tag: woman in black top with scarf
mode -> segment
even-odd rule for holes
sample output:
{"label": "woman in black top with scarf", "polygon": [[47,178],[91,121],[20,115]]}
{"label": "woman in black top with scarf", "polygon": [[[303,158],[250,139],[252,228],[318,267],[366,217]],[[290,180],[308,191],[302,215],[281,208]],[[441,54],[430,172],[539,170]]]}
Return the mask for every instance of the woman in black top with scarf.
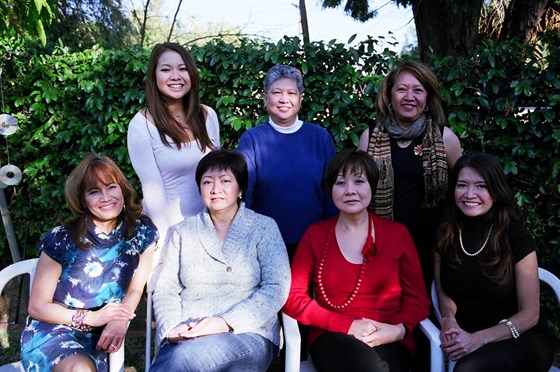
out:
{"label": "woman in black top with scarf", "polygon": [[451,360],[457,360],[454,372],[479,371],[547,371],[551,365],[554,357],[554,340],[547,330],[544,322],[539,316],[539,286],[537,258],[534,239],[522,222],[521,212],[508,185],[503,171],[498,161],[488,154],[474,152],[463,156],[456,163],[450,175],[449,203],[443,224],[439,232],[434,274],[442,318],[441,340],[443,349]]}
{"label": "woman in black top with scarf", "polygon": [[376,100],[377,120],[362,134],[358,148],[368,152],[374,159],[380,172],[380,178],[370,209],[378,215],[403,223],[408,229],[417,248],[427,287],[432,283],[433,265],[432,251],[434,246],[438,219],[441,214],[438,208],[445,195],[448,171],[461,155],[462,151],[458,138],[449,128],[445,127],[446,119],[442,105],[442,99],[437,78],[429,68],[417,61],[405,61],[392,70],[383,81]]}

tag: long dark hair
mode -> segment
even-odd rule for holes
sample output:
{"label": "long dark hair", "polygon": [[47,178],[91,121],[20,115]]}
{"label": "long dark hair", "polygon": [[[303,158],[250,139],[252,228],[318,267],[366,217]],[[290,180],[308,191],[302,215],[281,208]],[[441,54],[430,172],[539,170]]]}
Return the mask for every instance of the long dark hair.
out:
{"label": "long dark hair", "polygon": [[[148,66],[146,85],[146,91],[147,109],[153,118],[154,124],[158,130],[162,142],[167,146],[171,145],[166,136],[170,137],[175,145],[179,148],[186,143],[194,140],[198,140],[200,150],[203,151],[208,148],[213,150],[214,146],[210,139],[206,129],[206,118],[208,114],[206,108],[201,104],[199,95],[200,89],[200,78],[196,64],[193,58],[184,47],[176,43],[165,42],[155,45],[152,50]],[[156,76],[158,62],[162,54],[167,51],[173,51],[178,53],[181,57],[185,65],[190,78],[191,88],[187,94],[183,97],[183,107],[187,124],[192,132],[194,138],[190,138],[185,131],[181,129],[180,124],[171,114],[168,110],[165,104],[165,98],[157,87]]]}
{"label": "long dark hair", "polygon": [[121,188],[124,200],[124,208],[119,217],[127,220],[127,225],[126,238],[129,239],[133,237],[136,231],[136,220],[140,218],[145,219],[149,218],[142,214],[142,205],[135,203],[135,193],[130,182],[126,178],[120,169],[113,160],[105,156],[97,154],[90,154],[85,157],[74,169],[65,182],[65,199],[68,206],[74,217],[67,224],[72,232],[72,238],[77,247],[85,249],[89,248],[80,241],[87,231],[86,216],[88,213],[85,200],[85,193],[100,181],[106,184],[113,183],[117,183]]}
{"label": "long dark hair", "polygon": [[455,233],[461,225],[461,213],[455,203],[454,195],[459,173],[461,169],[468,167],[474,170],[484,179],[489,193],[493,200],[493,205],[489,212],[493,225],[492,235],[489,243],[491,254],[488,260],[481,263],[485,269],[483,274],[498,283],[503,281],[511,275],[513,269],[511,249],[508,237],[508,229],[511,221],[523,222],[522,213],[515,200],[514,195],[508,183],[504,172],[499,162],[491,155],[484,153],[472,151],[463,155],[456,163],[450,173],[447,200],[447,211],[443,222],[439,230],[437,249],[438,253],[455,264],[460,264],[454,245]]}

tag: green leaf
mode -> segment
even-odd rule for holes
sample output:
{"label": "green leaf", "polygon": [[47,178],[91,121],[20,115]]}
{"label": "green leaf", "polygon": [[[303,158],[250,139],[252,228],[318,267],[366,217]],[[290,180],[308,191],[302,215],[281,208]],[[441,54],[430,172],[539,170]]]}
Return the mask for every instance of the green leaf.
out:
{"label": "green leaf", "polygon": [[38,36],[39,39],[43,47],[46,46],[46,34],[43,25],[42,20],[38,19],[36,25],[36,29]]}

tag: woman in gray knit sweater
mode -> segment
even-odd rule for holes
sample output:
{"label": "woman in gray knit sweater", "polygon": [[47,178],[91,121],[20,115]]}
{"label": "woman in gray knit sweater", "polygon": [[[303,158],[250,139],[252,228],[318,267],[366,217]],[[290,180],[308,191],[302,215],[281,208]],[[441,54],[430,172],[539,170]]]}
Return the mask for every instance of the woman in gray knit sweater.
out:
{"label": "woman in gray knit sweater", "polygon": [[158,338],[160,349],[152,365],[151,371],[220,371],[224,370],[265,371],[278,353],[280,344],[280,327],[277,315],[287,298],[290,284],[290,268],[282,237],[274,220],[245,208],[242,198],[248,183],[247,168],[242,155],[224,150],[211,151],[200,162],[196,171],[196,179],[206,210],[198,215],[188,218],[170,229],[160,273],[153,296]]}

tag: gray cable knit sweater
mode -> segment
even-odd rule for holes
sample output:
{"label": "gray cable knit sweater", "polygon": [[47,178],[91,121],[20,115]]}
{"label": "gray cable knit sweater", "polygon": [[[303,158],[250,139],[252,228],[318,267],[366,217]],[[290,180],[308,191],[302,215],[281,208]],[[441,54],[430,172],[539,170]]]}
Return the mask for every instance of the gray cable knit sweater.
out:
{"label": "gray cable knit sweater", "polygon": [[158,345],[162,342],[167,332],[180,323],[192,321],[205,317],[220,316],[233,328],[234,333],[243,333],[250,332],[260,334],[280,347],[280,327],[277,315],[287,298],[290,286],[290,268],[285,246],[275,221],[268,217],[256,213],[241,204],[225,240],[221,246],[210,216],[207,211],[187,219],[171,228],[164,251],[162,265],[153,296],[154,313],[156,318]]}

